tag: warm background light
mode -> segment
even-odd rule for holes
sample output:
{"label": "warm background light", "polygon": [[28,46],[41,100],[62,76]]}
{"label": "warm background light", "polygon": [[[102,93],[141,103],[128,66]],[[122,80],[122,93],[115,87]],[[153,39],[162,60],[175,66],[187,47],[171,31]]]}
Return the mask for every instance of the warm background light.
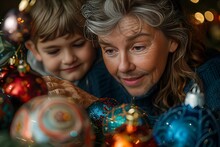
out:
{"label": "warm background light", "polygon": [[192,3],[198,3],[200,1],[198,0],[191,0]]}
{"label": "warm background light", "polygon": [[210,11],[206,11],[204,14],[206,20],[211,22],[212,21],[214,20],[214,14]]}
{"label": "warm background light", "polygon": [[205,19],[204,18],[203,14],[199,12],[196,12],[194,16],[195,16],[196,20],[197,20],[201,23],[203,23]]}
{"label": "warm background light", "polygon": [[[209,46],[213,47],[214,48],[219,48],[220,51],[220,41],[219,37],[220,31],[220,0],[174,0],[172,1],[176,1],[180,3],[180,6],[182,6],[186,8],[186,12],[189,12],[195,19],[195,24],[198,25],[197,27],[201,28],[205,35],[206,39],[205,43]],[[26,10],[28,6],[27,7],[27,3],[29,3],[31,8],[32,4],[37,0],[1,0],[0,9],[0,28],[5,15],[10,9],[14,8],[18,8],[20,2],[20,11],[25,9]]]}

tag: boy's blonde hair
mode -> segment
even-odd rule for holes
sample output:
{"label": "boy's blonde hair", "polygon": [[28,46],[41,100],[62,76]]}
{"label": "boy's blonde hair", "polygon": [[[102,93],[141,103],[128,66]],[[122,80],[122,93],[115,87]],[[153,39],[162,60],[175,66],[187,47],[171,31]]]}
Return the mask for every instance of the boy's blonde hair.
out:
{"label": "boy's blonde hair", "polygon": [[38,38],[39,39],[43,42],[57,38],[68,34],[70,35],[79,34],[83,34],[84,18],[81,13],[81,8],[84,3],[84,0],[37,0],[30,12],[30,14],[32,18],[31,40],[35,43],[37,43]]}

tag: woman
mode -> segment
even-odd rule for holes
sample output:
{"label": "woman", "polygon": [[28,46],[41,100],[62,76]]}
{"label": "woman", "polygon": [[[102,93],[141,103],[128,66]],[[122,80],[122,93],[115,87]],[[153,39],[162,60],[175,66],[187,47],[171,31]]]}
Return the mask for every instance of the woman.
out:
{"label": "woman", "polygon": [[205,56],[205,48],[198,36],[201,36],[194,27],[195,20],[186,17],[183,11],[177,3],[173,0],[95,0],[97,1],[89,0],[82,10],[86,20],[87,36],[93,39],[97,39],[101,47],[104,61],[109,72],[116,80],[120,85],[116,92],[121,92],[123,96],[114,98],[120,103],[130,103],[134,98],[134,103],[146,111],[153,124],[154,124],[159,115],[174,106],[180,104],[184,101],[186,94],[190,89],[193,83],[198,83],[205,95],[207,105],[214,110],[219,110],[220,106],[220,94],[219,90],[220,82],[220,57],[216,56],[208,60]]}
{"label": "woman", "polygon": [[[216,88],[220,85],[220,58],[216,57],[206,62],[204,45],[200,39],[197,30],[193,28],[195,20],[186,17],[183,11],[175,0],[119,0],[104,1],[100,0],[94,1],[90,0],[83,8],[83,14],[86,18],[86,26],[88,31],[96,35],[102,49],[103,58],[106,66],[111,75],[125,88],[130,95],[136,99],[136,104],[143,108],[150,114],[154,115],[163,112],[172,107],[184,101],[186,92],[188,92],[194,82],[198,83],[204,90],[207,105],[211,108],[219,109],[220,106],[213,101],[219,101],[220,97],[219,93]],[[126,102],[123,98],[120,102]],[[209,93],[215,89],[216,92]]]}

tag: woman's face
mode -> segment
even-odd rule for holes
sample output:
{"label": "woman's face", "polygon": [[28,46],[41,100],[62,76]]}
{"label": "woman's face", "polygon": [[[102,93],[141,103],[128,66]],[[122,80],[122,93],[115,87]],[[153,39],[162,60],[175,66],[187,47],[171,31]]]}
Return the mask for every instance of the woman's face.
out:
{"label": "woman's face", "polygon": [[106,66],[111,75],[120,83],[121,83],[132,96],[138,96],[142,95],[146,93],[158,82],[164,71],[167,63],[168,54],[175,51],[178,45],[175,41],[167,38],[161,31],[154,28],[143,22],[140,26],[140,22],[135,17],[127,16],[120,21],[120,23],[112,30],[111,34],[98,36],[101,47],[104,60]]}

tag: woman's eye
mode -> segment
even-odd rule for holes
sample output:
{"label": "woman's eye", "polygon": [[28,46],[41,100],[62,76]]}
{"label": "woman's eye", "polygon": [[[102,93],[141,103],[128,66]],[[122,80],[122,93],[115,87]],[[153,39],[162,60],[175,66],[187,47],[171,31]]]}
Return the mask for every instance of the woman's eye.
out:
{"label": "woman's eye", "polygon": [[133,54],[141,54],[146,52],[147,50],[148,49],[144,46],[134,46],[134,47],[130,49],[130,52]]}
{"label": "woman's eye", "polygon": [[146,48],[143,46],[137,46],[133,48],[133,51],[135,51],[139,52],[144,50]]}
{"label": "woman's eye", "polygon": [[113,56],[117,54],[118,52],[114,49],[103,49],[105,54],[107,54],[109,56]]}

